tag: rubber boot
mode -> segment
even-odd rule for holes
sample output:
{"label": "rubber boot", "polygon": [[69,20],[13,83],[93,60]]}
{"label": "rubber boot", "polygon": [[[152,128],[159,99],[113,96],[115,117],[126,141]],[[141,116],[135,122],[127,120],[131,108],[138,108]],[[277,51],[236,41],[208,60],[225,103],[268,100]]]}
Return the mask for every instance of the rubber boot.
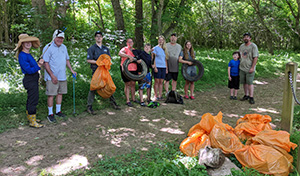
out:
{"label": "rubber boot", "polygon": [[28,115],[28,119],[30,123],[29,125],[30,127],[39,128],[43,127],[45,125],[39,124],[36,120],[36,115],[34,114],[32,115]]}
{"label": "rubber boot", "polygon": [[[26,114],[28,119],[29,119],[29,115],[27,110],[26,109]],[[41,123],[41,120],[37,119],[36,120],[37,123]]]}

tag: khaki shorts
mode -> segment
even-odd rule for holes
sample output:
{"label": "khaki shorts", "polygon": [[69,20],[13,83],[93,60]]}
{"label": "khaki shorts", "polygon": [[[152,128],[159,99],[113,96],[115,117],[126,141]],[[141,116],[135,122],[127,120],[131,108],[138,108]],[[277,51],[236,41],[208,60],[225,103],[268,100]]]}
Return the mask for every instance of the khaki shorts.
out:
{"label": "khaki shorts", "polygon": [[240,77],[240,84],[244,84],[253,85],[254,75],[255,77],[255,71],[251,73],[242,71],[242,70],[239,71]]}
{"label": "khaki shorts", "polygon": [[67,94],[67,81],[58,81],[58,83],[57,84],[53,84],[51,80],[48,80],[46,83],[46,95],[50,96],[54,96],[58,94]]}

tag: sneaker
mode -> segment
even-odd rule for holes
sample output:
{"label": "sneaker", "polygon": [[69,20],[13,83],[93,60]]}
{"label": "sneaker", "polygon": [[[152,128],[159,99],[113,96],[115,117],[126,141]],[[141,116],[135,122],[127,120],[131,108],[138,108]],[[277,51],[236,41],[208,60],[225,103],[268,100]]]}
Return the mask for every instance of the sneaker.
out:
{"label": "sneaker", "polygon": [[190,99],[194,100],[196,98],[194,96],[190,96]]}
{"label": "sneaker", "polygon": [[189,96],[185,95],[184,97],[185,99],[189,99]]}
{"label": "sneaker", "polygon": [[140,105],[144,107],[145,106],[146,106],[145,102],[141,102]]}
{"label": "sneaker", "polygon": [[134,107],[133,106],[131,102],[127,102],[126,105],[130,107]]}
{"label": "sneaker", "polygon": [[112,107],[116,110],[120,110],[120,108],[116,103],[112,103]]}
{"label": "sneaker", "polygon": [[148,102],[147,103],[149,104],[152,100],[150,99],[146,101]]}
{"label": "sneaker", "polygon": [[240,101],[244,101],[249,99],[249,96],[244,95],[244,97],[240,99]]}
{"label": "sneaker", "polygon": [[237,97],[235,96],[234,95],[233,100],[237,100]]}
{"label": "sneaker", "polygon": [[92,108],[92,105],[88,105],[87,110],[88,113],[94,115],[96,114]]}
{"label": "sneaker", "polygon": [[249,103],[251,104],[255,104],[254,98],[253,97],[249,97]]}
{"label": "sneaker", "polygon": [[230,100],[233,100],[235,98],[232,96],[230,96]]}
{"label": "sneaker", "polygon": [[55,114],[55,115],[59,117],[66,117],[66,115],[62,113],[61,112],[61,111]]}
{"label": "sneaker", "polygon": [[49,115],[48,114],[47,118],[50,123],[56,123],[57,122],[53,114]]}
{"label": "sneaker", "polygon": [[139,104],[141,103],[137,100],[135,100],[132,102]]}

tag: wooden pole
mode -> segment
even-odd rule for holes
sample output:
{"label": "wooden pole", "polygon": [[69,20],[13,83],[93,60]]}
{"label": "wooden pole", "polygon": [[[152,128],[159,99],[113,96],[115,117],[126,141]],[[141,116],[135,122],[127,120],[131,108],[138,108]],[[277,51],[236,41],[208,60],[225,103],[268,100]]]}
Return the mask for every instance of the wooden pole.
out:
{"label": "wooden pole", "polygon": [[299,147],[300,143],[300,141],[299,139],[298,146],[298,150],[297,163],[296,168],[298,172],[299,174],[300,172],[300,151]]}
{"label": "wooden pole", "polygon": [[294,104],[295,100],[294,100],[291,88],[289,77],[288,73],[291,72],[292,76],[294,90],[296,91],[296,80],[298,64],[294,62],[290,62],[286,64],[285,74],[285,78],[283,94],[283,104],[282,115],[281,128],[286,131],[290,133],[292,133],[293,118],[294,108]]}

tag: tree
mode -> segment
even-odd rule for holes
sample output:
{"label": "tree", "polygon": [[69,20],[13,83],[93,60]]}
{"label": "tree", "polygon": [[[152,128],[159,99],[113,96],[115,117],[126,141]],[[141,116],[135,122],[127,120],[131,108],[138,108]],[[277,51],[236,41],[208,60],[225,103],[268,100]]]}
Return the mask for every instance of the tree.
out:
{"label": "tree", "polygon": [[117,30],[120,30],[125,31],[125,27],[124,23],[123,14],[120,4],[120,1],[118,0],[111,0],[112,5],[114,10],[116,25]]}
{"label": "tree", "polygon": [[136,0],[135,5],[136,12],[135,21],[135,44],[137,49],[141,49],[143,46],[144,41],[143,36],[143,1],[141,0]]}

